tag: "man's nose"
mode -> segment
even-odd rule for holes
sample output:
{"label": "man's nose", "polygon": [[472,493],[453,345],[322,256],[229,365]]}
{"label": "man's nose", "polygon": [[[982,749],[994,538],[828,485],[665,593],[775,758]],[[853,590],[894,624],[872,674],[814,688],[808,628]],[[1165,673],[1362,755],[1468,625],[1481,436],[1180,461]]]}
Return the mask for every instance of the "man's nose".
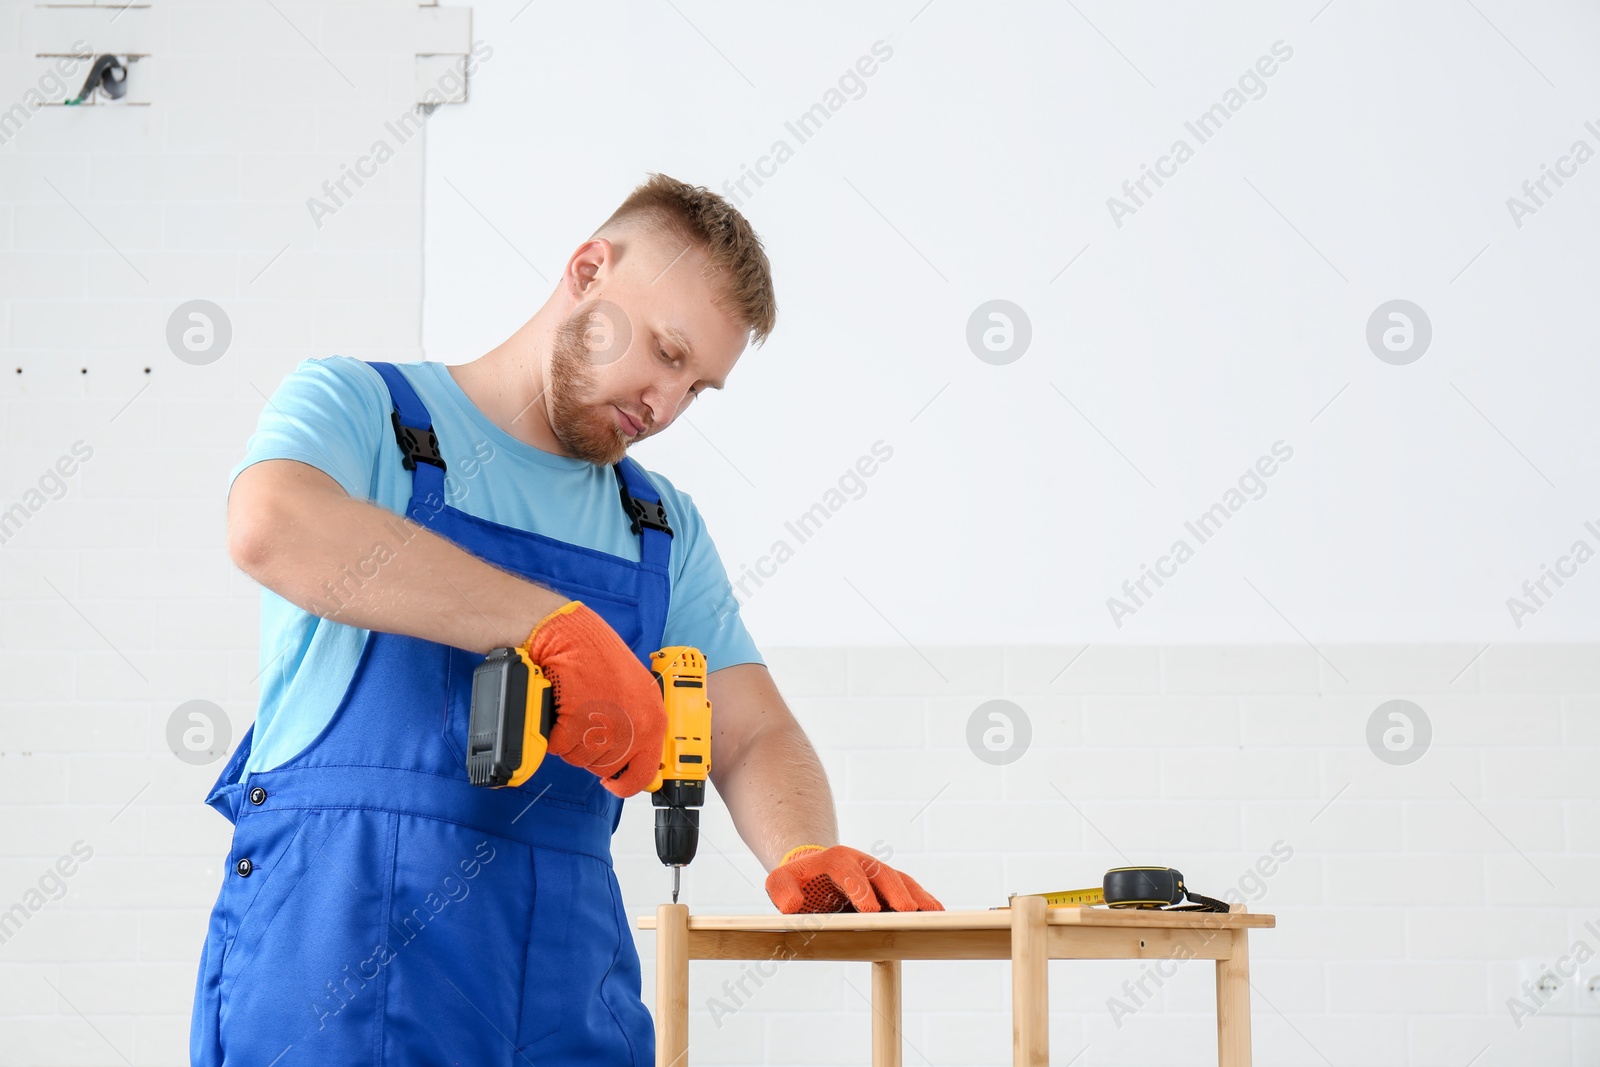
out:
{"label": "man's nose", "polygon": [[[688,399],[688,387],[679,389],[673,382],[662,385],[657,385],[646,391],[641,401],[651,415],[650,427],[652,431],[663,428],[671,423],[686,404]],[[676,398],[675,402],[668,398]]]}

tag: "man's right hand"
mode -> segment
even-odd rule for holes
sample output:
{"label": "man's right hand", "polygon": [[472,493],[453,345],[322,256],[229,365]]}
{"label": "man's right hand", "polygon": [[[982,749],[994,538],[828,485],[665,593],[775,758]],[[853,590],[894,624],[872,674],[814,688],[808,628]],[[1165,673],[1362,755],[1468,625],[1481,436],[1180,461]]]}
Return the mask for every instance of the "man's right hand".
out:
{"label": "man's right hand", "polygon": [[605,789],[624,799],[645,789],[659,770],[667,724],[662,694],[654,677],[608,623],[580,601],[569,601],[537,623],[523,647],[552,683],[555,716],[547,751],[598,774]]}

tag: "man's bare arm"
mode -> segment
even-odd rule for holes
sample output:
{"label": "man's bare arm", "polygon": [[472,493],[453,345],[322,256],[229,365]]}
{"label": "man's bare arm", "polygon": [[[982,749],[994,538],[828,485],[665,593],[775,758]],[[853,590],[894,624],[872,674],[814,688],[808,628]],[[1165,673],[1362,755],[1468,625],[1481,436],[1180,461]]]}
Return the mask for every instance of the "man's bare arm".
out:
{"label": "man's bare arm", "polygon": [[354,499],[327,473],[298,461],[275,458],[250,465],[235,479],[228,500],[228,549],[233,562],[262,585],[305,610],[354,627],[407,635],[477,652],[521,644],[539,621],[570,598],[493,566],[412,521],[369,502]]}
{"label": "man's bare arm", "polygon": [[827,777],[813,746],[784,702],[765,664],[745,663],[717,669],[707,677],[707,695],[712,704],[712,781],[729,811],[738,833],[769,872],[789,849],[801,844],[838,844],[834,804]]}

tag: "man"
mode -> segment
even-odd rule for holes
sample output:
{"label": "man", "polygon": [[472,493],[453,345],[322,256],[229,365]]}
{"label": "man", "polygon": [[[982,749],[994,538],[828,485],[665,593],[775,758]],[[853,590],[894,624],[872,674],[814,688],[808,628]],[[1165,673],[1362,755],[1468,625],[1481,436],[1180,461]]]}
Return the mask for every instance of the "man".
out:
{"label": "man", "polygon": [[[343,357],[304,361],[279,387],[230,483],[228,537],[231,558],[263,586],[262,697],[256,720],[207,800],[235,823],[232,848],[200,963],[191,1035],[194,1064],[652,1064],[654,1032],[640,996],[640,966],[609,854],[623,799],[644,789],[659,766],[666,716],[648,661],[658,647],[690,644],[705,653],[714,718],[712,780],[743,838],[769,871],[766,889],[780,910],[937,910],[942,906],[909,877],[839,843],[827,778],[742,624],[722,563],[690,497],[626,457],[627,446],[665,430],[705,388],[721,389],[750,337],[762,344],[777,315],[768,262],[746,220],[714,193],[654,174],[573,254],[546,305],[499,347],[467,365],[366,363]],[[469,784],[464,759],[472,673],[492,648],[521,646],[551,681],[557,710],[546,759],[523,786],[490,790]]]}

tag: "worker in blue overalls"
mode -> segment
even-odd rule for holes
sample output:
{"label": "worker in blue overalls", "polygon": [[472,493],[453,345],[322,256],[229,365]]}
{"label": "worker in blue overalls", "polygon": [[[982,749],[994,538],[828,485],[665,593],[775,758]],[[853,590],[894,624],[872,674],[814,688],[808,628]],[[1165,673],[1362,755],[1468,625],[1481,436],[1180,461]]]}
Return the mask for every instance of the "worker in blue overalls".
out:
{"label": "worker in blue overalls", "polygon": [[[940,909],[913,879],[838,841],[827,777],[743,627],[723,566],[690,498],[625,455],[628,445],[664,430],[704,388],[720,388],[750,337],[763,342],[776,317],[767,259],[746,220],[716,194],[654,174],[574,253],[548,303],[500,347],[464,366],[307,359],[282,383],[233,475],[229,498],[229,553],[264,589],[262,697],[256,720],[206,799],[234,823],[232,846],[199,964],[190,1053],[194,1065],[646,1065],[654,1062],[654,1028],[640,996],[640,966],[609,852],[624,798],[645,789],[658,767],[666,716],[648,664],[653,650],[678,643],[703,650],[715,723],[712,781],[768,874],[766,889],[780,911]],[[548,757],[525,785],[489,790],[469,784],[464,757],[472,673],[491,648],[522,645],[553,683],[557,714]]]}

